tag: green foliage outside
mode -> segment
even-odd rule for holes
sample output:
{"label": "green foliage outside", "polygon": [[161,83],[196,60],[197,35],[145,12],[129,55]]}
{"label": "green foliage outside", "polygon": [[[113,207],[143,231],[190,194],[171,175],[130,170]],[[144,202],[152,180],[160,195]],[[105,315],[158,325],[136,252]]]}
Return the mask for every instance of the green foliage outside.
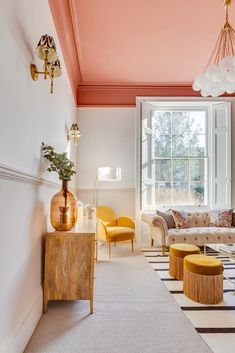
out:
{"label": "green foliage outside", "polygon": [[155,156],[155,174],[156,186],[165,184],[165,190],[173,188],[180,191],[187,190],[190,183],[190,189],[192,194],[200,194],[204,197],[205,162],[204,156],[206,155],[206,124],[204,111],[159,111],[155,111],[153,122],[153,127],[155,134],[155,144],[154,148]]}
{"label": "green foliage outside", "polygon": [[74,164],[69,158],[68,160],[67,154],[66,152],[60,153],[56,153],[53,147],[49,145],[45,145],[43,142],[42,145],[43,157],[47,159],[50,163],[50,167],[46,170],[49,172],[54,172],[58,173],[59,179],[62,180],[67,181],[71,180],[71,177],[77,172],[72,168],[74,168]]}

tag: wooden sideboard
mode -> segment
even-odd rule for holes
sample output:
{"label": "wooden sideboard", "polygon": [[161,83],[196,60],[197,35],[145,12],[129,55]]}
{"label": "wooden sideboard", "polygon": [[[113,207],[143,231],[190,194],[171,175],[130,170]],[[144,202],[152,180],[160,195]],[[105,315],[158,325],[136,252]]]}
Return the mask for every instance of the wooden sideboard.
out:
{"label": "wooden sideboard", "polygon": [[93,298],[94,276],[94,254],[95,244],[96,220],[85,220],[79,221],[74,229],[66,232],[58,231],[49,232],[45,234],[45,255],[44,290],[43,312],[46,313],[49,300],[90,300],[90,312],[92,315],[93,309]]}

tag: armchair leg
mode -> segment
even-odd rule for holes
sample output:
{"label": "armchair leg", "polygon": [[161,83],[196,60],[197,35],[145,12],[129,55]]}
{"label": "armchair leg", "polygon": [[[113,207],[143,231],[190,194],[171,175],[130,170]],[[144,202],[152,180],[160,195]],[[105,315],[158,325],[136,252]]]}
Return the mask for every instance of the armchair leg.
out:
{"label": "armchair leg", "polygon": [[167,246],[162,246],[162,255],[164,256],[165,255],[166,247]]}
{"label": "armchair leg", "polygon": [[109,240],[108,245],[108,253],[110,259],[111,257],[111,243]]}
{"label": "armchair leg", "polygon": [[134,252],[134,243],[132,238],[131,241],[132,253]]}
{"label": "armchair leg", "polygon": [[154,243],[154,239],[152,237],[151,239],[151,247],[153,247]]}

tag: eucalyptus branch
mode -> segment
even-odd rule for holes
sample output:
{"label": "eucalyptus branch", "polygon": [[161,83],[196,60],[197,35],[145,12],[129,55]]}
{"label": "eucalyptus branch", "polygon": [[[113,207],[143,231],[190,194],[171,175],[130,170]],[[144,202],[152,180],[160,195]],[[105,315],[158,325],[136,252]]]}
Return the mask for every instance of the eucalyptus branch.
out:
{"label": "eucalyptus branch", "polygon": [[54,172],[58,173],[59,179],[69,181],[74,174],[76,174],[76,171],[72,168],[74,168],[74,163],[67,157],[67,153],[66,152],[60,153],[56,153],[54,148],[52,146],[43,144],[42,142],[42,147],[43,157],[47,159],[50,163],[50,167],[46,170],[49,172]]}

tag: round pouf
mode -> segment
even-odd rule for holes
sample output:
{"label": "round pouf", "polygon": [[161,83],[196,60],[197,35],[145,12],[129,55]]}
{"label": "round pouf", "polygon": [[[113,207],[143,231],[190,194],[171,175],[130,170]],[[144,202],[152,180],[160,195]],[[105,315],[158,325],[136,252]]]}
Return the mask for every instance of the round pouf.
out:
{"label": "round pouf", "polygon": [[197,246],[189,244],[181,243],[183,244],[174,244],[170,246],[169,265],[169,275],[179,280],[183,280],[183,269],[184,257],[188,255],[195,254],[200,254],[200,250]]}
{"label": "round pouf", "polygon": [[184,294],[189,298],[199,303],[204,304],[216,304],[222,301],[223,297],[223,266],[220,260],[210,256],[202,255],[189,255],[184,258],[184,281],[183,286]]}

